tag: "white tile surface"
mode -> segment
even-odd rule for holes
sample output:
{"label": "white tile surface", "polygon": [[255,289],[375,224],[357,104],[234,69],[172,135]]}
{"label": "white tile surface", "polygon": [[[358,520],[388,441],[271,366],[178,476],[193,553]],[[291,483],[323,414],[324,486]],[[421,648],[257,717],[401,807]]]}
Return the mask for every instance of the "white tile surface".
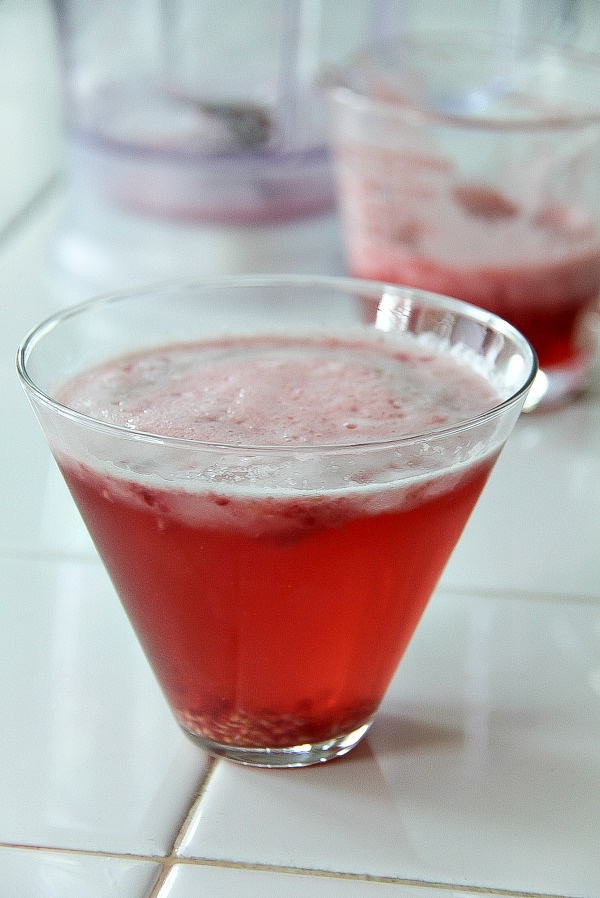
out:
{"label": "white tile surface", "polygon": [[57,472],[14,372],[17,342],[42,318],[82,295],[54,278],[47,263],[48,241],[61,216],[62,200],[58,191],[32,205],[61,162],[57,72],[51,25],[52,0],[0,0],[0,317],[0,379],[4,416],[0,453],[0,755],[0,897],[187,898],[229,895],[337,898],[469,898],[499,894],[599,898],[600,887],[600,392],[558,413],[523,418],[509,442],[410,647],[368,738],[345,760],[303,771],[256,771],[218,762],[205,782],[208,761],[177,729]]}
{"label": "white tile surface", "polygon": [[59,209],[59,201],[50,197],[36,211],[35,218],[5,244],[0,255],[0,312],[2,319],[0,330],[0,379],[6,425],[0,445],[0,471],[8,473],[0,478],[0,500],[2,507],[11,509],[11,515],[0,515],[0,551],[13,551],[39,554],[43,551],[83,554],[89,557],[94,557],[87,534],[50,457],[44,438],[17,378],[15,360],[18,345],[30,329],[66,302],[56,293],[48,279],[45,257],[47,237],[54,226]]}
{"label": "white tile surface", "polygon": [[366,743],[344,759],[325,767],[293,772],[251,771],[222,763],[215,771],[195,820],[180,849],[182,855],[449,883],[459,885],[595,898],[600,894],[600,812],[600,608],[583,604],[473,599],[438,594],[425,616]]}
{"label": "white tile surface", "polygon": [[[230,898],[235,895],[247,898],[321,898],[442,898],[473,898],[464,892],[452,889],[442,893],[437,889],[386,882],[367,881],[356,878],[340,878],[256,870],[224,869],[208,866],[189,866],[175,865],[156,898],[202,898],[206,895],[216,898]],[[479,893],[482,898],[486,898],[485,893]]]}
{"label": "white tile surface", "polygon": [[3,898],[84,898],[145,898],[155,879],[159,869],[156,864],[143,861],[97,857],[85,857],[55,852],[0,847],[0,891]]}
{"label": "white tile surface", "polygon": [[102,568],[96,563],[54,562],[0,559],[0,680],[3,685],[0,697],[0,842],[151,855],[167,854],[205,773],[206,757],[181,734],[168,710]]}
{"label": "white tile surface", "polygon": [[509,440],[444,575],[443,584],[459,589],[513,590],[544,594],[585,596],[598,599],[600,595],[600,422],[600,404],[597,396],[554,413],[523,416]]}

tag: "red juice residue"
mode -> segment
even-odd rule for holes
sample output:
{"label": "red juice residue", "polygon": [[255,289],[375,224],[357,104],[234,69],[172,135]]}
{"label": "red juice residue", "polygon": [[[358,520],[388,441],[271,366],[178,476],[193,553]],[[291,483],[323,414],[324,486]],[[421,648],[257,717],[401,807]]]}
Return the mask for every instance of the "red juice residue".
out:
{"label": "red juice residue", "polygon": [[593,215],[580,208],[548,199],[530,210],[525,197],[519,200],[481,184],[457,182],[453,170],[437,169],[411,154],[348,146],[339,149],[346,246],[350,270],[354,276],[401,284],[452,296],[487,309],[511,322],[534,346],[542,368],[567,365],[586,350],[580,339],[581,316],[600,294],[600,236]]}

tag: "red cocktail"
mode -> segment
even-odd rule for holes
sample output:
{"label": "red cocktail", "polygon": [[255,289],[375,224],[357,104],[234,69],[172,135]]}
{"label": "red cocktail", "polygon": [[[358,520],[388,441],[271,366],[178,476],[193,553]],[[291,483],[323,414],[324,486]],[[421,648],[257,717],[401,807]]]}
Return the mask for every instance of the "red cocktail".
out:
{"label": "red cocktail", "polygon": [[[351,282],[290,280],[266,284],[260,281],[198,287],[97,301],[45,326],[24,345],[20,369],[62,471],[172,709],[183,728],[210,751],[246,762],[277,766],[313,763],[348,751],[367,728],[523,402],[535,366],[527,344],[508,327],[465,306],[416,293]],[[45,341],[85,339],[86,317],[93,333],[103,318],[107,346],[62,377],[35,365]],[[359,309],[366,296],[381,298],[377,319],[365,326]],[[123,341],[123,329],[146,314],[145,332]],[[207,313],[219,299],[224,324],[207,323]],[[176,340],[156,345],[159,334]],[[182,343],[181,330],[195,337]]]}

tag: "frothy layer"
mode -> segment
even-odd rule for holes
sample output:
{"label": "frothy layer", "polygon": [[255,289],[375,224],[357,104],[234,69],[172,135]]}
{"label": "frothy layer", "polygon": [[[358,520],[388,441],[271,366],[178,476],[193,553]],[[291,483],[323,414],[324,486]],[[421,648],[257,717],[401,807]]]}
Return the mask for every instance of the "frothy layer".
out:
{"label": "frothy layer", "polygon": [[177,344],[122,358],[81,374],[61,388],[58,399],[64,404],[99,421],[157,435],[239,446],[310,446],[367,443],[388,440],[463,422],[498,403],[498,396],[489,383],[462,360],[418,345],[415,340],[391,341],[382,336],[372,340],[264,338],[243,338],[211,343]]}

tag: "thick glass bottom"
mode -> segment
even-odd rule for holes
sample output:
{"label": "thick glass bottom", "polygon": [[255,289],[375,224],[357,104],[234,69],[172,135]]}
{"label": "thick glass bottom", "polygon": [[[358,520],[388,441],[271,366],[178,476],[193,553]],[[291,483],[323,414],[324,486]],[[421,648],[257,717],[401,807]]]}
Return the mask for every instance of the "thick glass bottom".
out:
{"label": "thick glass bottom", "polygon": [[354,748],[370,728],[372,720],[370,720],[351,732],[317,743],[275,748],[228,745],[206,739],[184,728],[184,732],[196,745],[216,757],[224,758],[244,765],[268,768],[288,768],[309,766],[329,761],[346,754]]}

